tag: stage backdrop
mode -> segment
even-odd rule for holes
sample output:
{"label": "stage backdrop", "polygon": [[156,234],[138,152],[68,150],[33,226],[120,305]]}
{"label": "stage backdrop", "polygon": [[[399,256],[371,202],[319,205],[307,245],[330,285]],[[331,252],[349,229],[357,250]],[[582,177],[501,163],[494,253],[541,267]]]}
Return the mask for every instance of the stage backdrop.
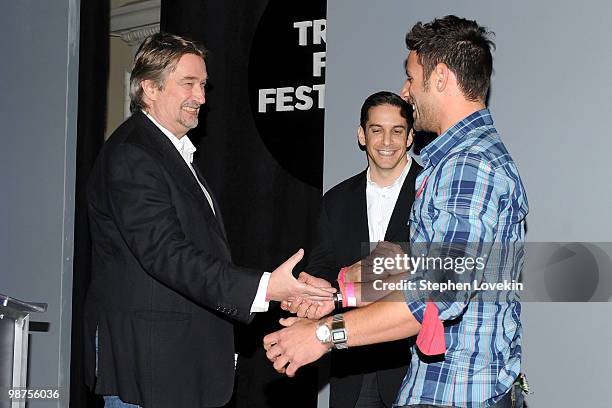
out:
{"label": "stage backdrop", "polygon": [[[272,270],[300,247],[308,251],[319,210],[322,184],[323,144],[323,116],[325,100],[326,0],[222,0],[162,0],[161,27],[163,31],[188,36],[203,42],[208,49],[207,66],[209,77],[206,104],[200,115],[200,126],[189,135],[198,148],[195,159],[219,201],[235,264]],[[316,377],[312,369],[303,371],[297,380],[286,380],[274,372],[261,347],[263,335],[278,329],[279,310],[258,316],[250,326],[239,328],[238,343],[239,357],[234,405],[256,407],[284,407],[290,397],[295,408],[316,406]]]}

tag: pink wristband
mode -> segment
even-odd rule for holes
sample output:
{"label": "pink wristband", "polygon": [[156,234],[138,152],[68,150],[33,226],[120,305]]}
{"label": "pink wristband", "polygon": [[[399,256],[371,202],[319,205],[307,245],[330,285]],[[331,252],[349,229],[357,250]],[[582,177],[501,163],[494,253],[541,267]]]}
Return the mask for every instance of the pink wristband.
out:
{"label": "pink wristband", "polygon": [[340,286],[342,286],[344,285],[346,272],[348,271],[348,267],[344,267],[340,269],[340,272],[339,272],[337,281],[339,282]]}
{"label": "pink wristband", "polygon": [[347,307],[347,301],[348,301],[347,297],[346,288],[344,283],[339,281],[339,286],[342,297],[342,306],[343,308]]}
{"label": "pink wristband", "polygon": [[345,284],[347,302],[347,306],[351,307],[355,307],[357,306],[356,302],[355,289],[354,283],[350,282]]}

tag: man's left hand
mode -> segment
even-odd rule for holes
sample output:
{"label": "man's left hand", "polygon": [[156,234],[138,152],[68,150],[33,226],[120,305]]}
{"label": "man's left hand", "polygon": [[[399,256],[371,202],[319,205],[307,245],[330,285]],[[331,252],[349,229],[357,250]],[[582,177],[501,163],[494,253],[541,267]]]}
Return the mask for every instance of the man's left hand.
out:
{"label": "man's left hand", "polygon": [[264,347],[266,351],[266,355],[273,364],[274,368],[280,373],[284,373],[289,377],[293,377],[298,369],[303,366],[317,360],[329,350],[329,346],[321,343],[316,336],[316,331],[317,321],[294,317],[279,320],[285,328],[264,337]]}
{"label": "man's left hand", "polygon": [[[313,301],[306,299],[298,298],[291,300],[283,300],[281,303],[281,308],[300,317],[305,317],[312,320],[317,320],[326,315],[332,312],[335,308],[333,300],[321,301]],[[315,287],[331,287],[330,283],[324,279],[313,276],[305,272],[301,272],[298,279],[300,281]]]}

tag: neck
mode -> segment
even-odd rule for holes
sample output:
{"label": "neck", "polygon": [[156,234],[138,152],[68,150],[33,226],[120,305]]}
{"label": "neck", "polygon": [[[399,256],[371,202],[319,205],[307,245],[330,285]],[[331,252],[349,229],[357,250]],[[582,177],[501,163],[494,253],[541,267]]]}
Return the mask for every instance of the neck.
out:
{"label": "neck", "polygon": [[439,116],[441,120],[437,129],[436,130],[437,135],[439,136],[445,132],[455,124],[473,113],[486,108],[486,105],[482,102],[478,101],[474,102],[462,100],[462,101],[455,104],[448,104],[444,106],[444,109]]}
{"label": "neck", "polygon": [[147,110],[143,110],[146,114],[152,118],[157,124],[167,130],[171,133],[178,139],[180,140],[182,137],[186,135],[186,132],[182,133],[178,133],[166,124],[164,122],[161,118],[160,120],[160,115],[158,115],[151,109]]}
{"label": "neck", "polygon": [[391,185],[400,177],[408,162],[408,158],[406,155],[403,159],[398,165],[391,169],[382,169],[375,166],[370,165],[370,179],[376,184],[381,187],[386,187]]}

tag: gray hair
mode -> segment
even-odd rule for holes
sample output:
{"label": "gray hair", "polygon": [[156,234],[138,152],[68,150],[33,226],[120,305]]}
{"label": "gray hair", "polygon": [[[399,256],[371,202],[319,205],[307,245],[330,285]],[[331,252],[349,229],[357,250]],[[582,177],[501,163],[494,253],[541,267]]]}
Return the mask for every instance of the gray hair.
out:
{"label": "gray hair", "polygon": [[153,81],[159,89],[163,89],[168,74],[174,71],[179,60],[184,54],[193,54],[205,59],[206,53],[204,46],[195,41],[184,38],[179,36],[166,33],[156,33],[146,38],[139,48],[136,54],[133,67],[130,78],[130,111],[133,113],[139,110],[145,110],[147,106],[143,99],[142,81],[147,80]]}

